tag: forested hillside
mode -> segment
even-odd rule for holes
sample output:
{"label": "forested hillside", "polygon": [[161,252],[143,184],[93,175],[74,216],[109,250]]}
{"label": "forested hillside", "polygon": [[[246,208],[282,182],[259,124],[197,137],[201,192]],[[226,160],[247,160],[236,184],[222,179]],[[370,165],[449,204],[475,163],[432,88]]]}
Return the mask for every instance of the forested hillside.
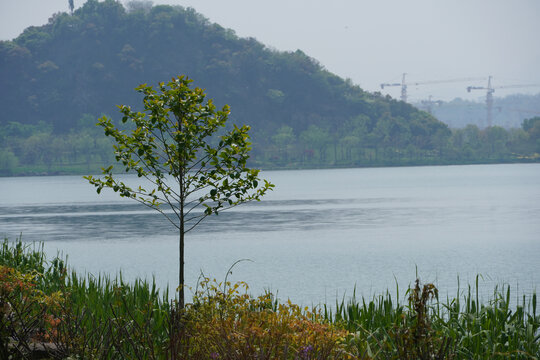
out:
{"label": "forested hillside", "polygon": [[380,98],[367,93],[329,72],[302,52],[286,53],[270,50],[254,39],[240,39],[231,31],[212,23],[191,9],[167,6],[144,7],[144,3],[133,4],[127,11],[119,2],[89,0],[71,16],[66,13],[55,15],[46,26],[29,28],[12,42],[2,42],[0,49],[2,87],[0,97],[3,114],[2,123],[14,120],[22,123],[36,124],[40,121],[52,124],[55,133],[64,133],[73,128],[83,113],[97,115],[105,113],[115,116],[115,104],[136,104],[138,100],[132,88],[142,83],[152,84],[170,79],[174,75],[187,74],[219,104],[230,104],[233,110],[233,120],[252,125],[256,132],[273,131],[285,123],[297,131],[303,131],[310,125],[340,127],[353,116],[362,115],[369,117],[368,127],[374,127],[377,120],[386,114],[392,119],[417,120],[435,128],[445,127],[408,105]]}
{"label": "forested hillside", "polygon": [[[154,84],[184,73],[195,81],[193,85],[204,88],[217,105],[230,104],[232,111],[229,123],[250,124],[254,144],[253,161],[263,167],[358,166],[460,162],[463,150],[452,145],[452,133],[444,123],[408,104],[377,94],[371,94],[329,72],[315,60],[300,51],[282,52],[270,49],[252,38],[239,38],[233,31],[212,23],[192,9],[168,6],[153,6],[148,2],[131,2],[125,7],[116,0],[89,0],[72,14],[56,13],[45,26],[28,28],[14,40],[0,42],[0,107],[0,174],[47,172],[56,173],[91,171],[112,160],[110,143],[94,125],[98,116],[106,114],[118,120],[117,104],[125,104],[140,107],[140,96],[132,89],[142,83]],[[477,161],[516,158],[509,151],[514,141],[521,141],[528,134],[510,135],[504,133],[503,148],[479,144],[484,150],[470,153],[466,161]]]}

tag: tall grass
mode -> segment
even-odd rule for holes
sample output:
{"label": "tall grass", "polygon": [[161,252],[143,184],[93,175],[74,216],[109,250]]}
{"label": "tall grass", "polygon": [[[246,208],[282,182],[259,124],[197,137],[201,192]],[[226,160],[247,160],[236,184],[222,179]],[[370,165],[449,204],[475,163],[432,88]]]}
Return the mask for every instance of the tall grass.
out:
{"label": "tall grass", "polygon": [[[403,331],[407,328],[412,328],[419,316],[419,311],[426,311],[429,320],[421,325],[425,327],[423,337],[430,338],[438,339],[438,346],[448,346],[443,359],[540,359],[540,317],[538,313],[536,292],[530,296],[522,295],[515,306],[511,306],[511,289],[509,285],[496,286],[490,299],[486,302],[479,302],[479,281],[477,276],[474,288],[469,285],[466,291],[459,290],[455,298],[440,300],[436,291],[427,298],[426,289],[420,289],[418,283],[416,287],[408,289],[409,303],[401,306],[398,295],[394,300],[389,293],[374,298],[369,301],[363,298],[359,300],[354,296],[347,301],[343,300],[337,304],[334,312],[325,309],[325,315],[328,320],[339,323],[353,334],[350,344],[355,346],[357,356],[366,358],[401,359],[408,358],[403,353]],[[419,304],[418,298],[423,296],[429,301]],[[426,358],[438,358],[436,353],[440,348]]]}
{"label": "tall grass", "polygon": [[530,296],[522,295],[520,301],[517,301],[515,306],[511,306],[511,289],[509,285],[505,285],[500,288],[496,286],[490,300],[485,303],[481,303],[478,296],[478,277],[477,277],[474,294],[470,285],[467,292],[451,300],[447,299],[443,306],[433,312],[440,326],[448,336],[452,337],[456,343],[458,352],[462,358],[501,359],[540,359],[540,318],[537,314],[537,296],[535,292]]}
{"label": "tall grass", "polygon": [[80,277],[74,272],[69,273],[64,260],[57,256],[48,262],[44,255],[42,245],[29,245],[18,241],[11,243],[5,240],[0,247],[0,334],[4,340],[0,345],[3,354],[12,353],[25,359],[31,351],[31,345],[37,343],[49,343],[49,349],[53,349],[52,354],[61,359],[68,354],[78,354],[84,358],[148,358],[148,352],[162,352],[168,343],[167,331],[169,327],[168,318],[170,304],[168,293],[160,294],[154,282],[138,280],[131,284],[124,282],[121,276],[113,279],[105,275]]}
{"label": "tall grass", "polygon": [[120,276],[113,278],[103,275],[82,277],[68,269],[66,261],[58,256],[49,261],[45,258],[42,245],[26,245],[20,241],[10,242],[6,240],[0,244],[0,359],[34,357],[36,343],[44,346],[47,358],[112,359],[399,359],[540,359],[540,316],[537,309],[537,295],[521,295],[518,301],[514,300],[509,286],[496,287],[489,301],[479,301],[479,278],[475,284],[459,291],[454,298],[439,299],[438,290],[431,284],[422,284],[418,281],[405,292],[408,300],[403,302],[389,293],[368,299],[354,297],[337,303],[332,310],[328,307],[303,309],[289,302],[280,304],[269,294],[252,297],[243,284],[213,283],[206,278],[194,295],[193,302],[180,312],[167,293],[160,293],[153,282],[139,280],[127,284]]}

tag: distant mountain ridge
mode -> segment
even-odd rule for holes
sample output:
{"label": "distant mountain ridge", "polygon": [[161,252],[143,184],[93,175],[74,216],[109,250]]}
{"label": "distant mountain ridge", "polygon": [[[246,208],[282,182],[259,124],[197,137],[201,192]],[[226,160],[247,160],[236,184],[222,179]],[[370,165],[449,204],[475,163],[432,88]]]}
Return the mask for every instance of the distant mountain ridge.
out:
{"label": "distant mountain ridge", "polygon": [[[493,125],[503,127],[508,129],[513,128],[520,128],[524,120],[540,115],[540,93],[534,95],[514,94],[503,97],[494,97],[493,112]],[[465,100],[458,98],[451,101],[436,103],[430,105],[430,109],[434,116],[448,125],[453,128],[463,128],[470,124],[476,125],[482,128],[486,126],[486,105],[485,101],[481,102]],[[413,103],[416,107],[427,111],[429,103]]]}

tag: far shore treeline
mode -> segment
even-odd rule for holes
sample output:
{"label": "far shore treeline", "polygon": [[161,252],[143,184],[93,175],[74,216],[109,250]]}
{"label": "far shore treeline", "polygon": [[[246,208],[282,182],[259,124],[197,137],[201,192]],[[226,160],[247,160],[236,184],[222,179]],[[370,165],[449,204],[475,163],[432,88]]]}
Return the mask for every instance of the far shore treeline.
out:
{"label": "far shore treeline", "polygon": [[481,129],[472,124],[460,129],[452,129],[431,115],[408,104],[377,93],[370,93],[331,73],[315,60],[301,51],[281,52],[268,48],[253,38],[240,38],[233,31],[212,23],[192,9],[178,6],[155,6],[145,1],[130,2],[125,5],[113,0],[89,0],[73,13],[56,13],[46,25],[28,28],[13,41],[0,41],[0,107],[0,175],[75,174],[94,172],[113,160],[112,144],[95,125],[102,114],[120,120],[116,106],[141,104],[133,89],[143,83],[151,84],[185,74],[219,106],[231,105],[230,124],[250,125],[253,147],[251,164],[265,169],[289,168],[450,164],[540,161],[540,116],[525,120],[520,128],[506,129],[497,126]]}

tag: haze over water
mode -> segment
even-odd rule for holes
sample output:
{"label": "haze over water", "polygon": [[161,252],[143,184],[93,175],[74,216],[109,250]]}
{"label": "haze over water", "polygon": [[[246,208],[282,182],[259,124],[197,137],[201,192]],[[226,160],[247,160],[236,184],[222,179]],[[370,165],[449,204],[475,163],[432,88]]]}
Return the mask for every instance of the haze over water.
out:
{"label": "haze over water", "polygon": [[[236,265],[230,280],[248,282],[255,295],[266,289],[277,291],[280,297],[304,304],[333,303],[336,298],[351,294],[356,284],[357,294],[368,296],[395,289],[395,278],[402,289],[414,281],[416,269],[423,282],[436,282],[442,294],[455,295],[459,275],[462,289],[467,283],[473,284],[476,274],[483,274],[483,297],[488,298],[495,284],[507,283],[525,293],[532,293],[540,283],[540,164],[521,165],[488,165],[433,167],[278,171],[263,172],[262,176],[276,184],[276,190],[258,203],[247,204],[208,220],[186,238],[186,267],[188,284],[194,286],[200,273],[222,280],[231,264],[240,259],[251,259]],[[70,265],[81,271],[115,273],[121,269],[126,279],[155,276],[160,287],[177,283],[177,232],[162,216],[131,201],[118,198],[113,192],[104,192],[100,197],[80,176],[0,178],[0,234],[12,240],[21,233],[24,241],[44,241],[50,255],[58,250],[68,253]]]}

